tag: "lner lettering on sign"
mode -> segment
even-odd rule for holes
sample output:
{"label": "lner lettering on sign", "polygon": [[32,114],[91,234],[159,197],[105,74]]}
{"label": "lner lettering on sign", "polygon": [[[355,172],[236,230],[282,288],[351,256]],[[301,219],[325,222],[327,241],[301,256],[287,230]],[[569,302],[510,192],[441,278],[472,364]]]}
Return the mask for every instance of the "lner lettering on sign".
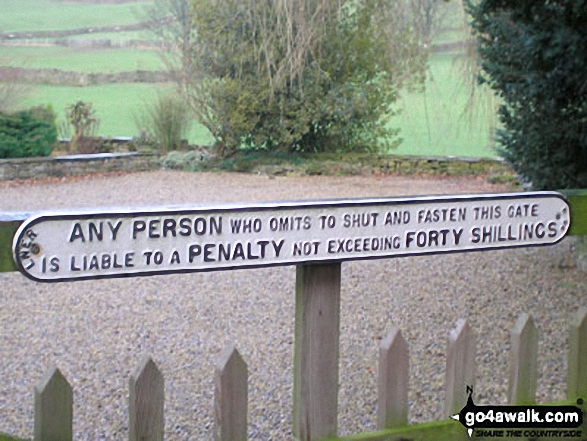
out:
{"label": "lner lettering on sign", "polygon": [[562,195],[552,192],[533,192],[486,195],[363,199],[250,204],[201,207],[155,208],[144,210],[111,209],[100,211],[41,213],[25,221],[15,235],[13,246],[14,258],[21,272],[31,279],[39,281],[61,281],[113,277],[122,277],[284,265],[470,251],[555,244],[567,234],[571,219],[569,206]]}

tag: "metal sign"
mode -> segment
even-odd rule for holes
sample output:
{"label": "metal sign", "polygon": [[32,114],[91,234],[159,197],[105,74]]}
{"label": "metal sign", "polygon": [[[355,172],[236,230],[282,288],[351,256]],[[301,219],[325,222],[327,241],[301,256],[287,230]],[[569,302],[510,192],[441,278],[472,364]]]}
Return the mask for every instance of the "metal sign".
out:
{"label": "metal sign", "polygon": [[275,203],[145,210],[141,211],[118,210],[40,214],[25,221],[16,233],[13,244],[14,258],[22,274],[36,281],[58,281],[135,276],[284,265],[314,262],[327,262],[555,244],[564,237],[570,227],[570,208],[563,196],[552,192],[534,192],[491,195],[370,199]]}

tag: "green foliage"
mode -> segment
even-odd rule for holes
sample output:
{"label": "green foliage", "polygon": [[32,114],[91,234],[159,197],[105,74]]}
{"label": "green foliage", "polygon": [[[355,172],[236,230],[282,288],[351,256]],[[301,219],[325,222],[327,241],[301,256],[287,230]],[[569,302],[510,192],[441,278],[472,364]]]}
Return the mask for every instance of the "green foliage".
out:
{"label": "green foliage", "polygon": [[164,156],[160,158],[159,162],[162,167],[170,169],[187,170],[197,167],[197,164],[205,159],[203,155],[197,152],[193,151],[181,152],[183,151],[171,151]]}
{"label": "green foliage", "polygon": [[20,438],[16,438],[5,434],[0,433],[0,441],[27,441],[25,440]]}
{"label": "green foliage", "polygon": [[8,113],[0,112],[0,158],[32,157],[37,156],[49,156],[57,140],[56,116],[51,107],[38,107],[13,113]]}
{"label": "green foliage", "polygon": [[198,40],[188,74],[187,95],[200,120],[216,138],[219,155],[229,156],[242,146],[276,151],[319,152],[352,151],[377,151],[397,145],[397,130],[388,127],[389,118],[397,112],[393,107],[398,97],[398,88],[406,81],[422,82],[426,56],[416,34],[411,29],[406,10],[407,2],[320,0],[307,3],[282,0],[274,2],[230,0],[220,3],[213,0],[194,1],[194,24]]}
{"label": "green foliage", "polygon": [[140,132],[145,136],[148,143],[156,145],[161,153],[167,153],[171,151],[180,149],[184,140],[189,132],[192,121],[190,110],[185,101],[175,95],[168,95],[159,94],[154,102],[144,107],[142,114],[135,118],[135,122]]}
{"label": "green foliage", "polygon": [[495,173],[488,176],[487,181],[491,184],[508,184],[517,185],[519,184],[517,178],[514,174],[502,172],[503,173]]}
{"label": "green foliage", "polygon": [[206,150],[198,151],[191,150],[186,152],[172,151],[160,159],[160,164],[166,168],[177,169],[191,171],[212,171],[253,172],[260,166],[276,166],[289,165],[300,166],[306,163],[306,159],[295,153],[273,152],[262,151],[242,150],[236,153],[229,158],[224,158],[213,156]]}
{"label": "green foliage", "polygon": [[484,74],[481,79],[497,91],[503,101],[498,113],[504,128],[496,133],[502,154],[523,177],[538,189],[585,188],[587,184],[587,50],[587,0],[517,1],[495,0],[465,1],[473,20],[473,25],[478,36]]}

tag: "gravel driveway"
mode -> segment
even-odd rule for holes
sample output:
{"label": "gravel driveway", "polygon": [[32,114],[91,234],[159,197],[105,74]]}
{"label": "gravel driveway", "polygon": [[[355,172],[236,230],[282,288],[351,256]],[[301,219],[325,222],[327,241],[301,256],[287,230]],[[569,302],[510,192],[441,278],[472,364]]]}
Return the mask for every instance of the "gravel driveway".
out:
{"label": "gravel driveway", "polygon": [[[33,436],[33,387],[49,366],[57,365],[74,387],[74,438],[80,440],[122,440],[128,438],[128,377],[145,353],[151,353],[165,376],[166,440],[212,440],[214,363],[226,344],[235,343],[249,366],[249,438],[290,440],[293,378],[294,266],[262,269],[53,284],[36,284],[16,273],[0,273],[0,431],[23,437]],[[566,346],[569,319],[580,306],[587,306],[587,277],[576,269],[560,264],[570,260],[571,238],[555,246],[536,248],[343,263],[342,277],[339,431],[342,435],[374,429],[376,418],[376,383],[378,344],[393,325],[401,328],[410,348],[410,421],[415,422],[441,418],[447,334],[459,318],[468,318],[478,337],[476,404],[502,404],[506,401],[509,331],[522,311],[534,316],[539,330],[539,401],[560,400],[565,394]],[[30,183],[0,183],[0,211],[33,211],[68,207],[131,206],[433,194],[500,192],[504,189],[479,179],[438,179],[415,177],[308,177],[296,178],[160,171]]]}

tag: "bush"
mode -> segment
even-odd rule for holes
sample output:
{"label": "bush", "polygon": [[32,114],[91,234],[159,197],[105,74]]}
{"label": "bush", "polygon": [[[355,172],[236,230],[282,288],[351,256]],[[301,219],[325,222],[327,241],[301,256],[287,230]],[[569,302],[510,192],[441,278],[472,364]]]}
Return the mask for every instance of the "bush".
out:
{"label": "bush", "polygon": [[13,113],[6,113],[0,112],[0,158],[32,157],[37,156],[48,156],[50,155],[57,140],[57,128],[55,123],[56,117],[50,106],[45,107],[39,107]]}
{"label": "bush", "polygon": [[141,134],[149,144],[156,146],[162,153],[167,153],[173,150],[180,150],[185,143],[183,141],[187,136],[192,121],[189,108],[181,98],[171,95],[158,95],[156,100],[145,108],[142,113],[135,118],[135,123]]}

